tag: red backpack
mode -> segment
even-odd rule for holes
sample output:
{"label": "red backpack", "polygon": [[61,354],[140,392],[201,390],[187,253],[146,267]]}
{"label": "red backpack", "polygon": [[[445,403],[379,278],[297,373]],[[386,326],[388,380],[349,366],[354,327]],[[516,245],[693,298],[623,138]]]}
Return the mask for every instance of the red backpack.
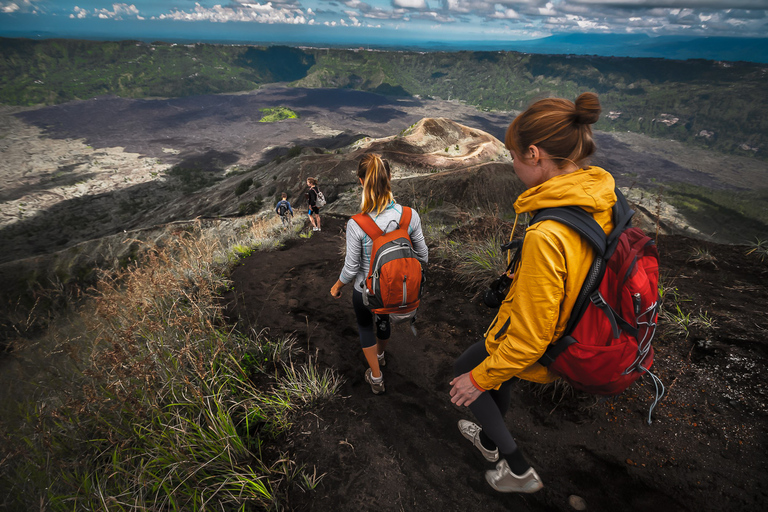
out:
{"label": "red backpack", "polygon": [[656,388],[656,399],[651,407],[651,412],[663,395],[664,387],[660,380],[649,371],[653,361],[653,350],[651,342],[656,330],[660,299],[658,290],[659,270],[658,252],[654,241],[639,229],[631,226],[631,218],[634,214],[620,191],[616,188],[617,202],[613,210],[614,229],[607,237],[598,223],[585,210],[574,206],[545,209],[534,215],[532,223],[550,219],[566,224],[581,234],[595,249],[595,258],[576,301],[563,336],[549,347],[539,362],[580,390],[601,395],[618,395],[644,374],[650,375]]}
{"label": "red backpack", "polygon": [[413,318],[419,305],[423,278],[421,264],[416,256],[408,231],[412,215],[412,210],[404,205],[398,228],[385,234],[367,214],[358,214],[352,217],[373,242],[370,266],[365,282],[366,288],[363,298],[364,304],[375,314],[390,314],[392,321],[400,321]]}

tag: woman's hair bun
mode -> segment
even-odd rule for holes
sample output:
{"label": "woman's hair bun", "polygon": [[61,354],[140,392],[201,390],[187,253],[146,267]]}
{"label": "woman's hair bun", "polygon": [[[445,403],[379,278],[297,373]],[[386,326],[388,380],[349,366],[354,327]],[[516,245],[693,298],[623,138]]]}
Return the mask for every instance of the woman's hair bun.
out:
{"label": "woman's hair bun", "polygon": [[598,97],[595,93],[585,92],[578,97],[575,102],[575,108],[574,119],[577,124],[591,125],[598,121],[601,110],[601,106]]}

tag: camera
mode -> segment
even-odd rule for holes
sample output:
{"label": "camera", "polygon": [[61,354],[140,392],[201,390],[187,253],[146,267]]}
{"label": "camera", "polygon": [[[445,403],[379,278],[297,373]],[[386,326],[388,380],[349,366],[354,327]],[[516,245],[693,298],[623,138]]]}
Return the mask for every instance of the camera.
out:
{"label": "camera", "polygon": [[493,308],[499,308],[506,296],[510,285],[513,280],[505,273],[494,280],[486,291],[483,297],[483,301],[486,306]]}

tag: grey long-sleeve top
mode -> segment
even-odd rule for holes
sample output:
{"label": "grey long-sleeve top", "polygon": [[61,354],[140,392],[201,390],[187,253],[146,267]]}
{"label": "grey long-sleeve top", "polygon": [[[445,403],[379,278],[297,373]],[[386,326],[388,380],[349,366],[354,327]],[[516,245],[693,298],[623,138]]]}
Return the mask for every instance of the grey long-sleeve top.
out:
{"label": "grey long-sleeve top", "polygon": [[[357,291],[364,291],[364,282],[370,266],[370,259],[373,242],[354,219],[350,218],[347,225],[346,238],[346,255],[344,265],[338,280],[347,285],[354,280],[354,286]],[[408,230],[416,256],[424,265],[428,260],[428,249],[426,245],[418,213],[412,208],[412,215]],[[397,228],[397,223],[402,215],[402,206],[393,200],[378,216],[373,212],[368,214],[376,223],[381,230],[385,233],[392,231]]]}

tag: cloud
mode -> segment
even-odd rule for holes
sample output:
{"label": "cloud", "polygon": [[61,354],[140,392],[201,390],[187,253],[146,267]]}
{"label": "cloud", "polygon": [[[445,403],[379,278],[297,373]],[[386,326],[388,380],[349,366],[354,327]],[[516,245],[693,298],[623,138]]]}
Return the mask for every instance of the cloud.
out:
{"label": "cloud", "polygon": [[[196,2],[194,10],[190,12],[178,9],[166,14],[161,14],[153,18],[164,20],[189,21],[204,21],[225,23],[231,21],[265,23],[270,24],[308,24],[311,20],[307,17],[312,15],[307,14],[300,8],[298,3],[292,2],[271,2],[261,3],[255,2],[237,1],[226,6],[216,5],[210,8],[204,6]],[[335,26],[337,22],[333,22],[330,26]]]}
{"label": "cloud", "polygon": [[636,9],[649,8],[684,8],[721,10],[726,9],[768,9],[768,0],[570,0],[571,2],[580,4],[614,6]]}
{"label": "cloud", "polygon": [[74,9],[74,14],[70,14],[69,18],[75,18],[82,19],[87,17],[88,13],[88,11],[77,6],[75,6]]}
{"label": "cloud", "polygon": [[91,15],[101,19],[109,19],[122,20],[124,16],[135,18],[141,20],[146,19],[140,15],[137,7],[133,4],[129,5],[125,3],[114,3],[111,10],[105,8],[99,9],[94,9],[93,13],[91,13],[86,9],[76,6],[73,9],[74,13],[68,15],[70,19],[83,19]]}
{"label": "cloud", "polygon": [[41,3],[41,0],[18,0],[14,1],[0,0],[0,13],[8,14],[19,13],[27,13],[31,12],[35,13],[39,10],[44,10],[34,4]]}
{"label": "cloud", "polygon": [[95,9],[94,14],[103,19],[110,19],[123,20],[123,15],[130,16],[139,16],[139,11],[133,4],[129,5],[124,3],[118,4],[116,3],[112,5],[112,10],[104,9]]}
{"label": "cloud", "polygon": [[421,10],[429,8],[425,0],[392,0],[392,4],[394,8],[416,9]]}
{"label": "cloud", "polygon": [[520,15],[513,9],[508,8],[503,10],[496,10],[493,14],[489,15],[489,18],[500,19],[519,19]]}

